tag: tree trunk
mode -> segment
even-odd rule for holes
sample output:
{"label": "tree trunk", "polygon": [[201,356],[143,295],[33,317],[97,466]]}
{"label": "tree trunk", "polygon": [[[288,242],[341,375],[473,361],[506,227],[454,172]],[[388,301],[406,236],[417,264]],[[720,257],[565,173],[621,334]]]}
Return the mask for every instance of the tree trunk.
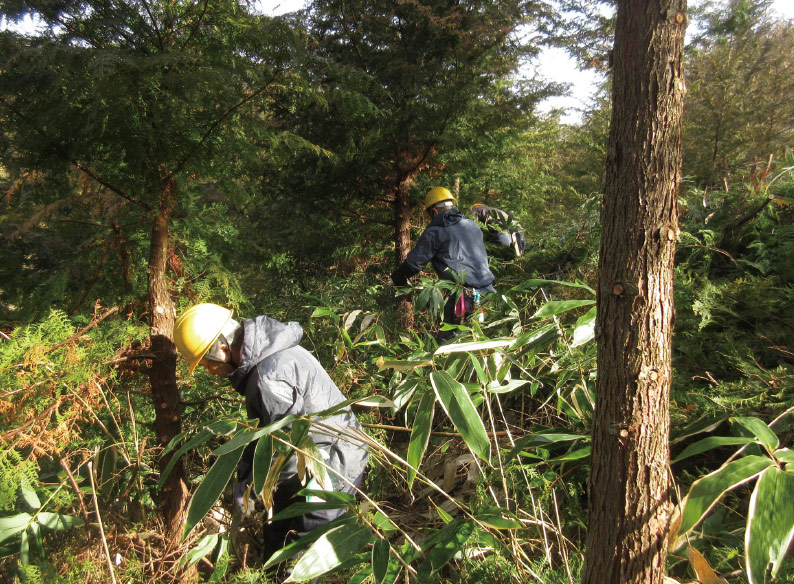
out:
{"label": "tree trunk", "polygon": [[[175,312],[169,290],[167,268],[169,249],[169,227],[177,197],[175,180],[170,179],[161,198],[157,214],[153,222],[148,270],[148,297],[151,320],[150,336],[151,348],[154,358],[149,374],[153,401],[156,414],[155,423],[158,442],[164,448],[174,436],[181,432],[180,396],[176,382],[176,354],[172,336]],[[182,463],[178,462],[174,467],[164,485],[159,503],[161,516],[172,540],[180,536],[187,494]],[[162,473],[170,459],[170,455],[160,459],[159,468]]]}
{"label": "tree trunk", "polygon": [[599,267],[597,332],[598,374],[593,432],[586,559],[583,584],[662,583],[667,552],[667,533],[672,509],[668,466],[669,396],[671,377],[671,339],[673,323],[673,262],[678,231],[677,196],[681,171],[681,134],[684,86],[682,52],[686,22],[685,0],[618,0],[614,53],[613,108],[608,148]]}
{"label": "tree trunk", "polygon": [[[396,267],[404,261],[410,250],[411,243],[410,226],[410,195],[409,188],[416,174],[411,174],[399,180],[395,193],[394,207],[395,249]],[[399,326],[404,329],[411,329],[414,324],[412,304],[408,295],[399,298],[397,309]]]}

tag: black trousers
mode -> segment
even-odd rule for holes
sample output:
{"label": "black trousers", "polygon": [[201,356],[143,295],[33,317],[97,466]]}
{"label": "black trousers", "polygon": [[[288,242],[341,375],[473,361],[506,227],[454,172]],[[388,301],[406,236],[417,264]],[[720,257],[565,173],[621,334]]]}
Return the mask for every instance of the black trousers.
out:
{"label": "black trousers", "polygon": [[[463,315],[457,316],[455,314],[456,305],[460,298],[461,292],[456,291],[448,297],[444,307],[443,320],[442,322],[456,325],[462,324],[464,320],[475,308],[475,304],[474,291],[469,288],[462,288],[465,304],[465,311]],[[446,331],[439,331],[436,336],[436,340],[440,343],[446,342],[456,335],[456,331],[452,330]]]}

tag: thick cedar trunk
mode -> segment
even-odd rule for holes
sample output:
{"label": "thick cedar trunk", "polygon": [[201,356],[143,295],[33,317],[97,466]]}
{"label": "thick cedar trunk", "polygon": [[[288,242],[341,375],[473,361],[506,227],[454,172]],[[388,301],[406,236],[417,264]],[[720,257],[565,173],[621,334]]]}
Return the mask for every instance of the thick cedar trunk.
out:
{"label": "thick cedar trunk", "polygon": [[[410,197],[409,188],[416,174],[412,174],[401,179],[397,186],[394,203],[395,254],[396,266],[398,266],[404,261],[410,250],[411,243],[410,228]],[[398,324],[405,329],[412,329],[414,322],[412,304],[408,295],[398,298]]]}
{"label": "thick cedar trunk", "polygon": [[678,219],[676,203],[681,171],[681,129],[684,89],[682,55],[685,27],[685,0],[619,0],[614,50],[613,109],[608,148],[599,267],[597,332],[598,352],[598,377],[592,448],[586,561],[583,584],[662,583],[667,552],[667,532],[672,508],[668,467],[669,397],[671,378],[671,339],[673,323],[673,266]]}
{"label": "thick cedar trunk", "polygon": [[[181,431],[180,397],[176,382],[176,355],[172,337],[174,318],[174,308],[169,291],[167,272],[169,245],[169,227],[177,196],[175,183],[172,178],[166,186],[152,228],[148,273],[148,299],[151,318],[150,335],[151,349],[154,357],[149,374],[156,416],[155,423],[158,440],[162,448]],[[160,513],[171,537],[175,539],[180,534],[187,496],[187,490],[184,480],[184,469],[180,461],[174,466],[161,492]],[[160,458],[159,466],[161,473],[165,468],[171,456]]]}

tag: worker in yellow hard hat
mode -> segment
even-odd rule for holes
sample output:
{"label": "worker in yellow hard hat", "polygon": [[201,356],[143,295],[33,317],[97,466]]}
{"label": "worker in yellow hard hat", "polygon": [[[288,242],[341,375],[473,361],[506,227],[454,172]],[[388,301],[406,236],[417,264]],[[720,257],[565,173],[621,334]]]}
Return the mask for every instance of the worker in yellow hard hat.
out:
{"label": "worker in yellow hard hat", "polygon": [[[238,321],[232,318],[232,310],[214,304],[204,303],[190,307],[181,314],[175,324],[173,334],[176,347],[188,363],[191,375],[199,364],[213,375],[227,378],[235,390],[244,396],[248,418],[257,418],[261,428],[289,415],[312,417],[345,401],[345,397],[315,357],[298,344],[304,332],[297,322],[281,322],[264,315]],[[330,485],[322,485],[325,489],[353,493],[361,482],[368,458],[367,446],[350,436],[361,428],[349,406],[322,420],[322,429],[315,431],[313,425],[309,433],[329,469]],[[308,512],[295,518],[265,523],[265,560],[285,545],[290,537],[303,535],[341,515],[342,508]],[[276,488],[273,492],[272,510],[274,515],[295,502],[306,501],[296,493],[305,487],[299,476],[296,459],[293,455],[280,474]],[[252,478],[255,441],[247,447],[237,468],[238,482],[234,489],[236,507],[245,507],[245,494]]]}
{"label": "worker in yellow hard hat", "polygon": [[[492,285],[495,278],[490,269],[481,229],[475,222],[465,217],[455,206],[455,198],[446,187],[437,186],[429,189],[424,198],[423,207],[431,222],[421,235],[415,247],[410,251],[405,260],[391,275],[392,282],[398,286],[405,286],[409,278],[420,272],[428,262],[432,262],[433,267],[440,278],[452,281],[461,276],[465,281],[459,293],[451,294],[445,303],[443,322],[450,324],[461,324],[465,316],[473,311],[483,296],[495,291]],[[436,337],[439,342],[446,342],[455,334],[454,330],[441,330]]]}

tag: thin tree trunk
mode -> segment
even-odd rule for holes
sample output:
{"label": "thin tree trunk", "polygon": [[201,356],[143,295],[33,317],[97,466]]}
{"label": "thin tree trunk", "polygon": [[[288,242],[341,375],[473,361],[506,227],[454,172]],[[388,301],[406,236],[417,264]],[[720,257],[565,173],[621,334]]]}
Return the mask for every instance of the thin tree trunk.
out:
{"label": "thin tree trunk", "polygon": [[671,339],[673,324],[673,262],[678,231],[677,198],[681,169],[681,132],[684,88],[682,52],[686,22],[686,0],[619,0],[614,50],[613,109],[609,140],[599,266],[597,330],[598,372],[592,448],[586,561],[582,580],[584,584],[662,583],[667,552],[667,533],[672,509],[668,468],[669,398],[671,378]]}
{"label": "thin tree trunk", "polygon": [[[150,326],[151,350],[154,356],[149,375],[155,412],[155,426],[159,443],[163,447],[181,431],[180,395],[176,382],[176,355],[172,335],[175,311],[170,294],[166,269],[169,251],[169,227],[177,197],[175,180],[170,179],[165,188],[152,229],[148,271],[148,297],[151,321]],[[187,490],[184,479],[184,469],[180,461],[174,467],[164,485],[161,495],[160,512],[171,538],[175,540],[181,533],[181,527],[187,499]],[[159,466],[161,473],[170,461],[170,456],[160,458]]]}
{"label": "thin tree trunk", "polygon": [[[395,252],[396,267],[404,261],[410,250],[411,243],[410,224],[410,195],[409,188],[415,177],[415,172],[402,178],[399,182],[396,189],[394,204]],[[413,309],[410,297],[406,295],[399,298],[397,309],[399,326],[405,329],[410,329],[414,326]]]}

